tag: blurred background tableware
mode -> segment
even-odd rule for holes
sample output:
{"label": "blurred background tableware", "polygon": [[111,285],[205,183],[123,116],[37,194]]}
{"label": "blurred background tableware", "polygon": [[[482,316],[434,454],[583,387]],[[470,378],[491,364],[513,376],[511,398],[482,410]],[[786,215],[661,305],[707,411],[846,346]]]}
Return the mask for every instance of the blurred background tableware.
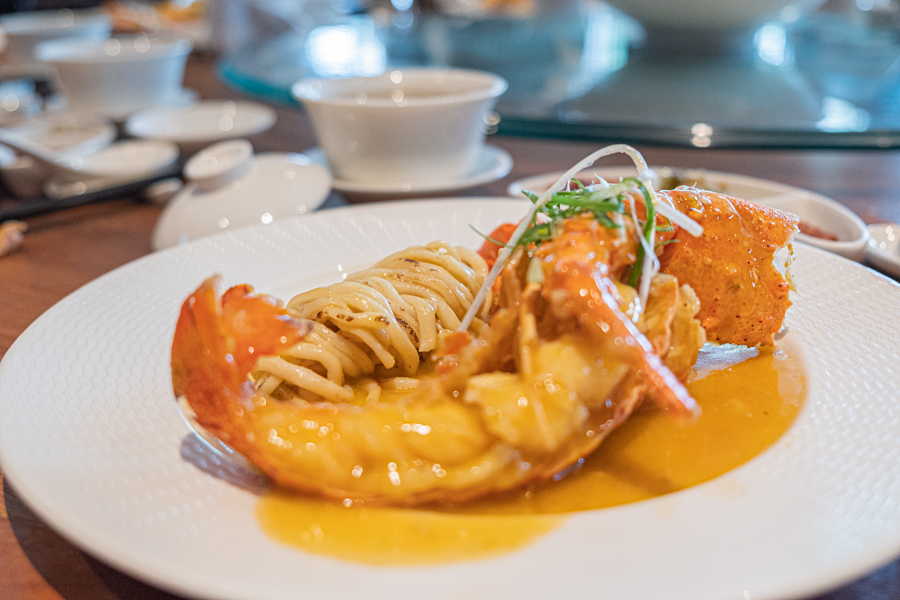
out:
{"label": "blurred background tableware", "polygon": [[866,261],[879,270],[896,278],[900,278],[900,223],[878,223],[867,226],[871,235],[866,252]]}
{"label": "blurred background tableware", "polygon": [[204,101],[192,106],[184,107],[154,107],[140,111],[128,118],[125,129],[129,135],[139,138],[169,141],[178,144],[183,155],[188,156],[213,143],[222,140],[246,137],[268,130],[275,123],[276,115],[274,109],[259,103],[246,101]]}
{"label": "blurred background tableware", "polygon": [[[216,45],[225,49],[217,71],[232,87],[281,102],[291,101],[290,89],[300,78],[372,75],[402,67],[427,66],[474,69],[496,73],[509,82],[509,88],[496,105],[498,135],[530,135],[692,147],[873,148],[900,147],[900,112],[897,108],[900,6],[896,0],[822,0],[789,2],[712,2],[705,8],[695,0],[644,3],[662,17],[651,15],[640,22],[621,11],[639,13],[620,0],[622,10],[596,0],[540,2],[524,0],[382,0],[342,2],[311,0],[301,3],[272,0],[231,0],[209,4]],[[681,26],[690,20],[698,29]]]}
{"label": "blurred background tableware", "polygon": [[609,4],[637,20],[646,29],[646,39],[655,48],[665,48],[669,52],[676,50],[725,50],[750,42],[755,29],[767,21],[777,18],[783,10],[788,20],[795,20],[800,14],[811,12],[826,0],[682,0],[667,2],[655,0],[609,0]]}
{"label": "blurred background tableware", "polygon": [[3,57],[10,63],[18,65],[29,65],[35,60],[35,49],[40,44],[51,40],[64,39],[84,41],[101,41],[110,37],[112,22],[107,13],[101,9],[89,9],[73,10],[66,8],[59,10],[52,10],[25,12],[3,15],[0,19],[0,26],[5,44]]}
{"label": "blurred background tableware", "polygon": [[157,223],[152,236],[152,248],[158,250],[216,233],[252,224],[269,224],[278,219],[305,214],[321,206],[331,191],[331,175],[327,170],[315,164],[306,155],[289,153],[264,153],[254,156],[252,146],[248,140],[231,140],[218,143],[196,154],[185,164],[184,173],[187,185],[165,208]]}
{"label": "blurred background tableware", "polygon": [[0,82],[0,126],[23,121],[32,117],[40,112],[44,104],[44,100],[38,92],[34,81],[27,78],[13,78]]}
{"label": "blurred background tableware", "polygon": [[65,156],[47,148],[24,136],[18,134],[10,130],[0,129],[0,143],[29,158],[52,176],[67,178],[82,178],[86,176],[85,172],[81,169],[80,157]]}
{"label": "blurred background tableware", "polygon": [[[47,149],[62,158],[77,158],[103,149],[115,140],[117,133],[115,126],[105,118],[65,114],[42,116],[5,129],[16,136],[29,140],[38,146]],[[51,177],[51,172],[41,163],[28,156],[22,154],[18,155],[7,147],[1,146],[3,151],[0,155],[0,175],[8,190],[14,195],[20,197],[36,196],[42,193],[44,184]]]}
{"label": "blurred background tableware", "polygon": [[57,114],[45,114],[13,126],[5,127],[6,130],[26,138],[47,149],[60,154],[75,155],[82,155],[97,151],[107,146],[116,139],[117,129],[111,121],[100,116],[61,113]]}
{"label": "blurred background tableware", "polygon": [[132,113],[146,107],[164,105],[181,105],[190,100],[191,93],[181,86],[187,57],[192,47],[188,39],[157,38],[140,35],[114,38],[103,41],[57,40],[40,44],[36,50],[36,57],[53,67],[70,111],[100,114],[115,119],[123,119]]}
{"label": "blurred background tableware", "polygon": [[394,69],[377,76],[340,79],[309,78],[298,81],[291,91],[307,110],[321,148],[335,177],[349,181],[416,185],[428,182],[454,182],[469,176],[477,164],[491,120],[491,110],[508,85],[504,79],[490,73],[457,69]]}
{"label": "blurred background tableware", "polygon": [[13,149],[30,158],[48,174],[52,183],[82,185],[101,182],[109,186],[116,184],[144,179],[164,171],[174,165],[178,158],[178,149],[173,143],[148,140],[125,140],[111,144],[97,151],[76,155],[61,154],[44,147],[30,139],[9,130],[0,129],[0,143]]}
{"label": "blurred background tableware", "polygon": [[114,31],[123,34],[129,33],[138,34],[168,35],[190,39],[195,50],[203,50],[208,48],[211,35],[211,29],[209,21],[206,17],[207,10],[211,3],[204,0],[108,0],[103,2],[103,9],[112,17]]}

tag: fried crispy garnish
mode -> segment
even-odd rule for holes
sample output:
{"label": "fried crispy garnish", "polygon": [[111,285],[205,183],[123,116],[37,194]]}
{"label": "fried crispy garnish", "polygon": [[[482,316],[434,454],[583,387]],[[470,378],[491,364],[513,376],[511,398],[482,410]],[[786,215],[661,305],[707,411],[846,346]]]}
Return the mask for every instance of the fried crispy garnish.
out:
{"label": "fried crispy garnish", "polygon": [[789,297],[790,285],[784,274],[788,257],[779,265],[775,255],[778,249],[788,244],[798,229],[799,219],[794,215],[729,196],[691,188],[662,192],[681,211],[703,226],[703,236],[677,235],[678,241],[665,246],[661,258],[661,271],[673,275],[693,288],[701,304],[699,317],[711,341],[749,345],[773,345],[773,335],[778,332],[791,302]]}
{"label": "fried crispy garnish", "polygon": [[11,220],[0,224],[0,257],[12,252],[20,246],[24,238],[24,233],[27,229],[27,225],[24,222]]}

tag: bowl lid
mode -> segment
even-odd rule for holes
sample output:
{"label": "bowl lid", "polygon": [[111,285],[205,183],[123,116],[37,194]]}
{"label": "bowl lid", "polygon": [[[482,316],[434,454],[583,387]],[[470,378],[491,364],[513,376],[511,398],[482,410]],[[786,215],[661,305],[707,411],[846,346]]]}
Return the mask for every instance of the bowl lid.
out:
{"label": "bowl lid", "polygon": [[[248,161],[241,160],[240,153],[235,145],[234,154],[226,157],[232,164],[220,170],[207,163],[190,171],[205,178],[208,186],[205,190],[190,182],[192,178],[186,171],[190,183],[164,210],[154,230],[152,241],[153,248],[158,250],[217,233],[255,224],[269,224],[276,220],[305,214],[313,211],[325,201],[331,191],[332,179],[329,172],[302,154],[268,153],[257,155]],[[234,177],[235,173],[240,174],[249,162],[249,168],[240,177]],[[233,142],[225,142],[215,146],[223,146]],[[220,185],[213,185],[215,179]]]}

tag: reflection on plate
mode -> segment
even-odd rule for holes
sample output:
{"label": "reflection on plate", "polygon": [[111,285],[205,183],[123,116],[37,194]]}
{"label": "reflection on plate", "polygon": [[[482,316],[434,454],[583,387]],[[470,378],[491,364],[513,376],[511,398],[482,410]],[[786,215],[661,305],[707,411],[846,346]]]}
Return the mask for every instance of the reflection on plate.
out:
{"label": "reflection on plate", "polygon": [[[808,244],[856,261],[861,261],[865,254],[869,238],[869,232],[864,223],[857,215],[841,204],[825,196],[808,190],[763,179],[729,173],[694,169],[677,169],[665,167],[651,167],[669,187],[682,184],[691,185],[746,199],[795,214],[801,219],[801,226],[810,226],[823,234],[835,235],[836,240],[825,239],[804,233],[797,234],[796,241]],[[520,197],[525,190],[540,194],[551,186],[564,172],[558,172],[534,176],[516,181],[508,186],[507,191],[510,196]],[[586,183],[596,177],[601,177],[611,182],[617,181],[621,178],[636,175],[636,169],[627,167],[589,168],[576,176]]]}
{"label": "reflection on plate", "polygon": [[[513,161],[508,152],[501,148],[486,144],[479,153],[476,166],[468,176],[461,180],[450,182],[424,183],[396,182],[368,182],[334,179],[332,188],[351,200],[376,200],[430,196],[441,196],[493,182],[507,175],[513,167]],[[327,168],[328,164],[326,157],[320,148],[313,148],[304,152],[313,161]]]}
{"label": "reflection on plate", "polygon": [[491,559],[420,568],[375,568],[309,555],[276,543],[262,532],[255,515],[257,496],[200,471],[180,457],[188,430],[172,399],[168,351],[181,300],[212,272],[222,272],[227,284],[250,281],[260,290],[285,298],[300,290],[341,280],[341,275],[408,245],[438,238],[475,247],[482,241],[468,226],[482,230],[522,217],[526,201],[457,198],[443,201],[397,203],[329,211],[219,235],[146,257],[87,285],[48,311],[19,338],[0,364],[0,465],[17,492],[43,519],[82,548],[130,574],[171,591],[191,596],[237,599],[316,598],[346,599],[427,596],[438,599],[468,597],[594,597],[599,589],[609,598],[721,599],[794,597],[814,594],[854,578],[892,558],[900,549],[900,436],[896,436],[900,381],[900,287],[874,272],[810,247],[797,247],[794,274],[799,291],[779,343],[802,357],[809,379],[809,397],[793,428],[768,451],[732,472],[694,488],[631,505],[572,514],[560,527],[523,548]]}

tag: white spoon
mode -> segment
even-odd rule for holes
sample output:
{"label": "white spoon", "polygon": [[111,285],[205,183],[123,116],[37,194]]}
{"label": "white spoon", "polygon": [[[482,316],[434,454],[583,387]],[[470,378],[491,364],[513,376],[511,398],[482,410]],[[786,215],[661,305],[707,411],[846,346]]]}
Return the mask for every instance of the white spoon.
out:
{"label": "white spoon", "polygon": [[149,178],[172,166],[178,160],[178,149],[175,144],[168,142],[144,140],[127,140],[114,143],[94,153],[76,157],[62,156],[34,142],[26,137],[0,128],[0,142],[28,156],[47,169],[56,183],[85,183],[103,179],[106,186]]}
{"label": "white spoon", "polygon": [[10,147],[29,157],[55,175],[70,180],[84,179],[87,174],[80,168],[75,159],[62,156],[42,146],[23,136],[5,129],[0,129],[0,143]]}

